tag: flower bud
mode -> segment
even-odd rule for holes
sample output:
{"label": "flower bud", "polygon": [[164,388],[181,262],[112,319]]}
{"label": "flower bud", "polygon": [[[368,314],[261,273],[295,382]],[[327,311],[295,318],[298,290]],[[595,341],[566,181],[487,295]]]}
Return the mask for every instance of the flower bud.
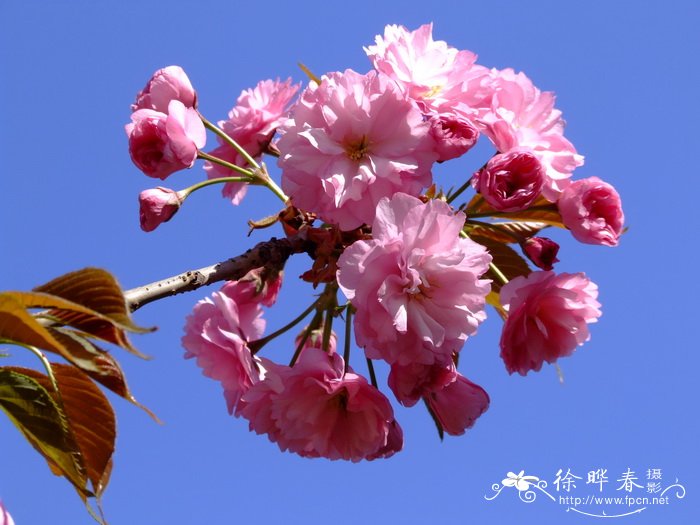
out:
{"label": "flower bud", "polygon": [[148,176],[163,180],[176,171],[191,167],[197,158],[198,150],[202,148],[206,141],[206,133],[203,123],[194,109],[185,107],[180,101],[172,100],[168,107],[168,114],[148,109],[142,109],[133,113],[131,117],[132,123],[125,127],[129,140],[129,150],[133,163]]}
{"label": "flower bud", "polygon": [[132,112],[142,109],[150,109],[164,113],[168,113],[168,105],[173,100],[178,100],[186,107],[191,108],[195,108],[197,103],[196,97],[196,93],[191,84],[189,79],[182,68],[178,66],[169,66],[155,72],[142,91],[137,95],[135,103],[131,105]]}
{"label": "flower bud", "polygon": [[185,194],[163,187],[154,188],[142,191],[139,196],[140,214],[140,221],[141,229],[147,232],[155,230],[161,223],[166,222],[177,212],[185,198]]}
{"label": "flower bud", "polygon": [[[310,331],[310,332],[304,343],[303,349],[312,348],[319,348],[327,352],[325,353],[332,354],[336,353],[337,347],[337,335],[332,329],[331,332],[327,349],[323,349],[323,324],[318,328]],[[300,344],[308,327],[307,325],[299,334],[295,339],[295,347]]]}
{"label": "flower bud", "polygon": [[467,119],[454,115],[438,115],[430,119],[431,128],[430,132],[435,142],[435,150],[439,156],[437,161],[442,162],[459,157],[464,154],[475,145],[479,137],[479,132],[475,126]]}
{"label": "flower bud", "polygon": [[515,149],[505,153],[496,155],[490,159],[484,168],[474,174],[472,185],[495,210],[509,212],[524,210],[534,202],[540,194],[545,180],[545,173],[541,164],[534,154],[527,150],[521,149]]}
{"label": "flower bud", "polygon": [[574,237],[582,243],[616,246],[623,229],[624,219],[620,196],[613,186],[596,177],[591,177],[571,183],[565,190],[558,201],[558,207],[565,226],[570,229]]}
{"label": "flower bud", "polygon": [[525,240],[521,245],[523,252],[537,267],[545,271],[552,270],[554,263],[559,262],[557,256],[559,249],[559,245],[555,242],[547,238],[541,237],[532,237]]}

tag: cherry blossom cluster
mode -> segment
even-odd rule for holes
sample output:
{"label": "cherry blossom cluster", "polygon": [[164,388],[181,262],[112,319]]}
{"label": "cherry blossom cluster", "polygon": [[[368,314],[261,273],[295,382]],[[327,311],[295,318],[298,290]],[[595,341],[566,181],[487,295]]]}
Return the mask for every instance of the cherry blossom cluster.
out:
{"label": "cherry blossom cluster", "polygon": [[[589,325],[601,317],[597,286],[583,273],[555,273],[559,244],[538,234],[547,227],[567,229],[578,242],[616,247],[625,228],[620,198],[613,186],[596,177],[571,180],[584,159],[564,135],[564,123],[553,93],[540,91],[525,74],[480,66],[475,54],[433,39],[430,23],[412,31],[392,24],[365,50],[373,68],[367,72],[337,71],[318,77],[304,67],[310,82],[303,88],[290,80],[266,80],[242,92],[225,120],[212,124],[197,111],[197,92],[180,66],[159,69],[138,95],[127,132],[132,160],[147,176],[163,179],[202,160],[207,178],[181,191],[162,187],[146,190],[139,196],[142,229],[151,231],[172,218],[192,192],[219,183],[224,196],[238,206],[250,185],[267,187],[285,204],[278,214],[249,224],[255,229],[280,224],[286,236],[301,239],[313,264],[301,277],[319,291],[313,303],[290,323],[266,335],[263,307],[273,307],[282,285],[282,267],[258,267],[198,303],[187,320],[182,345],[207,376],[221,383],[229,412],[248,421],[251,430],[266,435],[282,449],[304,456],[357,461],[391,456],[403,447],[403,435],[388,398],[379,388],[373,363],[386,362],[389,389],[400,404],[411,407],[423,399],[441,434],[462,435],[490,405],[487,391],[457,371],[458,354],[486,317],[487,303],[504,320],[499,352],[508,372],[525,375],[572,353],[589,338]],[[466,155],[483,135],[496,152],[474,172],[464,173],[462,186],[445,191],[432,174],[437,165]],[[274,362],[262,348],[309,317],[308,325],[298,330],[289,363]],[[279,187],[262,161],[265,156],[276,158],[282,179]],[[205,153],[206,129],[216,134],[217,145]],[[352,334],[365,359],[354,356],[350,367]],[[345,324],[342,346],[332,326]],[[474,196],[456,204],[470,190]]]}

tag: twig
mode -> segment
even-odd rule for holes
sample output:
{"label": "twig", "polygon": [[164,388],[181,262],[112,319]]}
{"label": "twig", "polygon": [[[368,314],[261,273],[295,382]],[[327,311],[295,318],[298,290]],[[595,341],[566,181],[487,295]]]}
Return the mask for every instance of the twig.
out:
{"label": "twig", "polygon": [[206,285],[225,280],[236,280],[241,278],[251,270],[265,266],[282,268],[288,257],[295,253],[305,252],[305,241],[297,237],[279,239],[273,238],[268,241],[262,242],[241,255],[216,264],[195,270],[188,271],[159,281],[125,291],[125,297],[129,308],[132,312],[151,302],[181,293],[195,290]]}

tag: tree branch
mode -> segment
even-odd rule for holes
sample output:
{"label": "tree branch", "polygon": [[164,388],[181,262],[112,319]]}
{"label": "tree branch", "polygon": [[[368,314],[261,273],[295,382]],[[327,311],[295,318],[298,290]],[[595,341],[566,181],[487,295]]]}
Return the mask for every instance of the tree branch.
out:
{"label": "tree branch", "polygon": [[142,286],[125,291],[126,304],[132,312],[151,302],[181,293],[195,290],[203,286],[225,280],[238,280],[247,274],[250,270],[264,266],[282,268],[289,257],[295,253],[301,253],[305,251],[305,241],[297,237],[279,239],[273,238],[268,241],[262,242],[241,255],[213,265],[190,271]]}

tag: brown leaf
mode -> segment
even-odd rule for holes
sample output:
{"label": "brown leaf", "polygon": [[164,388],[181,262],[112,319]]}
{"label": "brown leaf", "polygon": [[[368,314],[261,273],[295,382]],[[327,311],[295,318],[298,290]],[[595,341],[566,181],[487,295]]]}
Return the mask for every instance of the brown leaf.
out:
{"label": "brown leaf", "polygon": [[[140,327],[132,322],[122,290],[112,275],[104,270],[96,268],[87,268],[74,272],[68,273],[34,289],[37,292],[59,297],[85,308],[81,309],[65,304],[49,311],[48,315],[66,325],[70,325],[95,337],[115,344],[141,357],[146,357],[135,349],[129,342],[125,332],[145,333],[153,330]],[[39,298],[34,296],[35,302]]]}
{"label": "brown leaf", "polygon": [[465,211],[468,219],[475,219],[483,217],[488,217],[503,218],[515,221],[538,222],[562,228],[566,228],[559,213],[557,205],[541,197],[534,202],[530,207],[525,210],[512,212],[500,212],[491,207],[478,193],[472,198]]}
{"label": "brown leaf", "polygon": [[[518,276],[526,276],[532,271],[525,259],[507,245],[479,235],[471,234],[470,238],[474,241],[486,247],[493,258],[492,264],[496,266],[505,277],[510,280]],[[490,270],[484,275],[493,281],[491,285],[493,291],[498,292],[502,285],[501,280]]]}
{"label": "brown leaf", "polygon": [[478,235],[482,237],[487,237],[495,241],[503,243],[519,243],[530,237],[535,235],[545,228],[549,227],[549,224],[542,222],[516,221],[483,223],[467,221],[465,225],[466,230],[469,235]]}
{"label": "brown leaf", "polygon": [[62,354],[63,350],[61,344],[31,315],[26,310],[23,304],[19,301],[12,294],[0,293],[0,339],[3,339],[23,344],[48,350],[57,353]]}
{"label": "brown leaf", "polygon": [[48,377],[33,370],[16,367],[0,367],[0,407],[8,416],[12,422],[24,435],[29,442],[46,460],[54,473],[65,476],[75,487],[83,501],[94,494],[87,489],[87,470],[84,465],[81,453],[68,421],[69,417],[60,404],[56,402],[51,383]]}
{"label": "brown leaf", "polygon": [[[52,363],[51,367],[59,389],[58,393],[54,392],[50,379],[45,375],[34,370],[17,367],[5,367],[9,371],[31,378],[43,387],[52,397],[56,405],[62,408],[71,435],[87,478],[91,482],[92,490],[98,497],[109,481],[104,476],[111,468],[111,459],[114,452],[116,433],[116,423],[114,413],[108,400],[88,376],[72,366]],[[68,479],[81,491],[87,490],[84,478]]]}

